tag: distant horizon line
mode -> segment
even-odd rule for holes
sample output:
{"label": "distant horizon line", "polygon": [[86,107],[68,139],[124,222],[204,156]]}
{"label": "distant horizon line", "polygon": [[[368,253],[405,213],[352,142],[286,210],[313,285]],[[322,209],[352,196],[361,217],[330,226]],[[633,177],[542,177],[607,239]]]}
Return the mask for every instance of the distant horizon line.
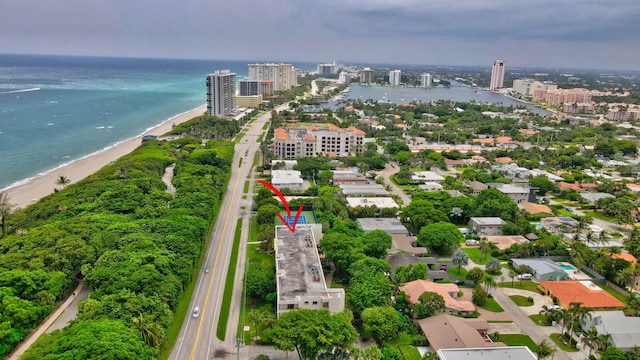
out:
{"label": "distant horizon line", "polygon": [[[228,61],[254,63],[293,63],[318,64],[326,64],[330,62],[326,62],[303,60],[269,60],[241,59],[221,58],[217,59],[203,58],[158,57],[132,56],[85,55],[73,54],[47,54],[25,53],[0,53],[0,56],[31,56],[35,57],[84,58],[118,59],[141,60],[167,60],[190,61]],[[381,62],[368,62],[337,60],[331,60],[331,62],[335,61],[337,65],[362,66],[377,66],[387,68],[391,66],[400,67],[423,67],[446,68],[482,68],[490,71],[492,63],[485,65],[471,65],[429,64],[405,63]],[[626,69],[584,68],[558,67],[524,66],[509,66],[509,60],[504,60],[507,64],[507,72],[509,69],[524,70],[550,70],[558,72],[565,71],[581,71],[585,72],[602,71],[628,73],[640,73],[640,70]]]}

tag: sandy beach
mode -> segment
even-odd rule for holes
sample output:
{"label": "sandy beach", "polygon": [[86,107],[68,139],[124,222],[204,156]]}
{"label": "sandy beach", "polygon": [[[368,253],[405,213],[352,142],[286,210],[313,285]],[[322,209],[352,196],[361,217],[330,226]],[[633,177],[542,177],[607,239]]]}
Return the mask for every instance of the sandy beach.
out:
{"label": "sandy beach", "polygon": [[[23,208],[35,202],[46,195],[53,193],[55,188],[61,186],[56,184],[56,180],[62,175],[69,179],[71,183],[77,182],[94,173],[106,165],[131,152],[137,148],[141,143],[141,136],[138,136],[124,141],[113,147],[84,158],[74,161],[65,166],[52,170],[41,176],[35,178],[27,183],[10,188],[5,191],[9,197],[9,201],[18,208]],[[206,111],[206,104],[197,108],[178,115],[167,120],[155,127],[147,131],[143,135],[161,135],[171,130],[173,126],[184,122],[201,115]]]}

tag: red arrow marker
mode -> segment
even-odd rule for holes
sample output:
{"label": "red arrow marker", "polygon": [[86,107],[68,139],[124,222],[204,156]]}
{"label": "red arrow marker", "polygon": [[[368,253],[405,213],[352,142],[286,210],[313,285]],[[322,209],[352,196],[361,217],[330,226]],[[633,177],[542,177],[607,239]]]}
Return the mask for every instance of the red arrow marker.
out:
{"label": "red arrow marker", "polygon": [[[258,180],[258,182],[266,187],[276,194],[280,199],[284,206],[287,213],[287,218],[291,220],[291,214],[290,209],[288,203],[285,198],[280,191],[271,184],[266,182],[262,180]],[[297,211],[292,227],[279,212],[277,215],[280,219],[287,227],[291,232],[295,232],[295,231],[299,217],[304,207],[304,203],[302,203]]]}

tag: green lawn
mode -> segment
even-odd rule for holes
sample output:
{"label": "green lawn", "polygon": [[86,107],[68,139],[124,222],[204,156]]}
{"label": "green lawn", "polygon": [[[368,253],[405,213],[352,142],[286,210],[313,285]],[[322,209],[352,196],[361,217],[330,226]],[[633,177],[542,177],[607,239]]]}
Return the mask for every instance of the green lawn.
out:
{"label": "green lawn", "polygon": [[[531,291],[537,293],[539,293],[538,286],[538,284],[534,282],[529,280],[525,280],[521,281],[515,280],[513,283],[513,288]],[[510,281],[506,282],[502,282],[498,283],[498,287],[505,288],[512,288],[512,283],[513,282]]]}
{"label": "green lawn", "polygon": [[481,255],[480,249],[477,247],[468,247],[466,248],[461,248],[461,250],[465,252],[474,263],[479,264],[486,264],[486,263],[491,257],[490,253],[486,253],[485,255]]}
{"label": "green lawn", "polygon": [[551,340],[556,344],[557,344],[560,349],[564,351],[571,352],[576,352],[579,350],[566,344],[559,333],[554,333],[550,335]]}
{"label": "green lawn", "polygon": [[249,181],[245,181],[243,191],[244,194],[247,194],[249,190],[250,183]]}
{"label": "green lawn", "polygon": [[508,297],[517,305],[523,307],[531,306],[534,305],[534,302],[527,299],[529,298],[524,296],[518,295],[513,295]]}
{"label": "green lawn", "polygon": [[504,309],[492,298],[487,298],[487,301],[485,305],[481,306],[484,309],[495,313],[504,312]]}
{"label": "green lawn", "polygon": [[607,216],[602,212],[594,211],[585,211],[584,213],[587,215],[589,215],[594,218],[597,219],[603,220],[615,223],[615,220]]}
{"label": "green lawn", "polygon": [[400,345],[399,344],[398,349],[402,355],[403,359],[408,360],[421,360],[422,358],[417,348],[411,345]]}
{"label": "green lawn", "polygon": [[527,346],[534,354],[537,350],[537,345],[529,336],[521,334],[499,334],[498,338],[494,340],[496,340],[504,343],[509,346]]}
{"label": "green lawn", "polygon": [[468,272],[465,268],[461,267],[459,273],[457,267],[450,264],[448,268],[447,269],[447,273],[455,277],[462,279],[466,279]]}
{"label": "green lawn", "polygon": [[545,316],[543,315],[537,314],[535,315],[531,315],[529,316],[534,322],[535,323],[540,326],[550,326],[545,324]]}

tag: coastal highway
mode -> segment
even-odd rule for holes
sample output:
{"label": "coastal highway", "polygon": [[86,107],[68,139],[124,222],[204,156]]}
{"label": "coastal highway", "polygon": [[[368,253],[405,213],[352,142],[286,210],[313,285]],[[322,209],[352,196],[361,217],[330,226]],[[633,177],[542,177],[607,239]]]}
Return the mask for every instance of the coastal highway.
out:
{"label": "coastal highway", "polygon": [[[235,352],[234,343],[235,333],[227,333],[224,343],[216,338],[216,332],[230,257],[237,221],[244,213],[250,211],[251,195],[242,200],[245,182],[250,173],[255,153],[260,150],[257,141],[264,125],[271,117],[271,113],[267,112],[259,117],[249,128],[247,132],[240,142],[236,144],[230,179],[214,229],[209,240],[202,267],[198,275],[187,315],[184,320],[178,338],[169,358],[173,360],[194,359],[200,360],[213,358],[215,353],[222,351],[229,353]],[[240,299],[232,301],[230,313],[239,313]],[[193,317],[193,310],[197,307],[201,310],[198,317]],[[243,269],[244,259],[238,258],[238,268]],[[241,288],[243,282],[237,282],[233,286]],[[210,272],[204,271],[208,264]],[[241,206],[246,206],[245,210],[241,210]],[[237,317],[233,326],[237,325]],[[241,157],[243,163],[239,166]]]}

